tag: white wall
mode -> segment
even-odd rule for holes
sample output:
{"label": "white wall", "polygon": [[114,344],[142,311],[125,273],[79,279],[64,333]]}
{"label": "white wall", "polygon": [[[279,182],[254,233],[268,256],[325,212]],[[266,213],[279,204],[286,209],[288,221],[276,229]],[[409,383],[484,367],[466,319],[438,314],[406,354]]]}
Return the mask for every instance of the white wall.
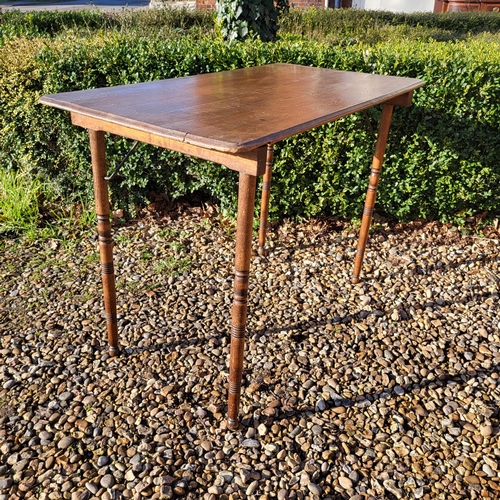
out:
{"label": "white wall", "polygon": [[353,0],[352,7],[355,8],[370,10],[385,10],[395,12],[403,12],[407,13],[416,12],[433,12],[434,6],[434,0]]}

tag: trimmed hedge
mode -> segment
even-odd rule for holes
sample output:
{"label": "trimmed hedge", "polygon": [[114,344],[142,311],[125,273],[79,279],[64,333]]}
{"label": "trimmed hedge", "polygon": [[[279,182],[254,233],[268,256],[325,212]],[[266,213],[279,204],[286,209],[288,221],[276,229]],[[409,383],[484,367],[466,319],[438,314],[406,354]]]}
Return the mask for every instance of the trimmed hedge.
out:
{"label": "trimmed hedge", "polygon": [[[459,40],[482,33],[492,33],[496,34],[500,32],[500,14],[493,12],[446,13],[442,14],[424,13],[405,14],[382,11],[370,11],[351,9],[323,9],[295,10],[291,9],[288,14],[280,17],[280,33],[296,35],[319,41],[334,41],[350,44],[362,42],[369,43],[387,41],[389,37],[419,38],[443,40]],[[109,13],[95,10],[91,11],[31,12],[24,13],[17,11],[0,11],[0,45],[5,40],[21,36],[30,37],[53,37],[66,34],[68,31],[88,35],[102,31],[135,32],[156,37],[160,35],[170,36],[174,33],[182,33],[199,28],[206,32],[214,31],[215,27],[213,14],[206,11],[192,11],[173,9],[152,9],[144,11],[128,11]]]}
{"label": "trimmed hedge", "polygon": [[181,35],[191,31],[208,33],[214,31],[214,21],[212,13],[205,11],[189,11],[185,9],[157,9],[115,12],[111,13],[95,10],[71,11],[56,11],[22,12],[15,10],[1,11],[0,5],[0,46],[6,41],[17,37],[38,38],[51,38],[59,36],[65,36],[69,33],[84,36],[114,31],[124,33],[133,32],[142,36],[166,36]]}
{"label": "trimmed hedge", "polygon": [[[361,44],[346,46],[287,38],[268,45],[257,41],[227,44],[214,37],[164,39],[115,32],[87,38],[69,37],[49,40],[19,38],[7,42],[0,50],[0,164],[8,168],[23,168],[52,180],[66,200],[92,200],[87,133],[70,124],[68,114],[37,104],[42,94],[173,77],[278,62],[284,62],[324,67],[423,78],[428,84],[415,92],[414,105],[408,109],[397,108],[394,116],[377,203],[378,212],[402,220],[424,217],[448,221],[485,211],[500,215],[500,200],[497,190],[500,183],[500,43],[482,38],[452,43],[401,41],[369,47]],[[276,145],[271,207],[271,216],[307,217],[332,214],[344,217],[359,217],[367,184],[380,110],[376,108],[338,121]],[[127,208],[146,203],[152,192],[167,192],[171,199],[199,191],[213,198],[226,210],[235,210],[237,175],[225,168],[142,144],[124,166],[121,178],[112,185],[114,204]],[[111,167],[122,158],[131,145],[124,138],[111,137],[107,144],[107,155]]]}
{"label": "trimmed hedge", "polygon": [[467,12],[438,14],[430,13],[416,13],[408,14],[383,11],[370,11],[353,9],[327,10],[310,9],[306,11],[291,10],[289,14],[281,19],[280,28],[283,32],[320,40],[343,40],[348,43],[359,42],[377,42],[386,40],[392,34],[411,38],[420,37],[439,40],[461,40],[477,34],[486,33],[496,34],[500,32],[500,14],[493,12]]}

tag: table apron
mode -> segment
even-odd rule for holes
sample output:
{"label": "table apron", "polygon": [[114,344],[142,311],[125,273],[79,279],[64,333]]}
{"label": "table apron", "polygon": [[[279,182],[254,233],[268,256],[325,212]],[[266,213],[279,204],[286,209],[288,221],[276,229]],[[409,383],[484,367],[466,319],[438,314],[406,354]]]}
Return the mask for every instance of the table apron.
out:
{"label": "table apron", "polygon": [[388,104],[396,106],[409,107],[411,106],[412,102],[413,94],[413,90],[392,98],[384,102],[383,104]]}
{"label": "table apron", "polygon": [[266,158],[267,150],[266,145],[253,150],[240,153],[229,153],[210,149],[158,135],[151,132],[147,132],[130,127],[109,122],[72,112],[71,119],[73,124],[90,130],[107,132],[130,139],[135,140],[217,163],[225,166],[230,169],[254,176],[259,176],[264,174],[266,165]]}

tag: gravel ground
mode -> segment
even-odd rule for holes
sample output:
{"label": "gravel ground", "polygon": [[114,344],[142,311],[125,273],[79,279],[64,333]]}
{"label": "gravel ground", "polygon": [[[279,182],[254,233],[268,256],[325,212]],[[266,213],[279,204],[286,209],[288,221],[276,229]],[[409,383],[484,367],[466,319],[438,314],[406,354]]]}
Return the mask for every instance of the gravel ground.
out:
{"label": "gravel ground", "polygon": [[251,272],[251,293],[240,430],[228,431],[225,420],[234,237],[234,224],[201,209],[185,207],[117,228],[115,249],[122,356],[110,359],[106,347],[96,238],[92,236],[27,245],[4,240],[0,284],[0,500],[24,498],[55,499],[123,498],[252,499],[425,499],[500,498],[499,385],[500,340],[498,311],[499,235],[492,227],[483,234],[464,234],[440,224],[380,225],[371,235],[362,283],[350,284],[356,241],[356,228],[330,220],[298,224],[284,223],[271,230],[269,258],[254,256]]}

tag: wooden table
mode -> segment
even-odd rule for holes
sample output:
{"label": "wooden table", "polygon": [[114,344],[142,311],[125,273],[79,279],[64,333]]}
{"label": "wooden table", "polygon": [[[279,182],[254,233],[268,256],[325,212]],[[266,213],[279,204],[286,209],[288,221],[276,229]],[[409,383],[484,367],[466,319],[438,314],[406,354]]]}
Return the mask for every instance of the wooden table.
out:
{"label": "wooden table", "polygon": [[264,175],[259,243],[259,252],[264,253],[270,187],[273,143],[378,104],[384,104],[363,216],[353,278],[354,283],[358,281],[365,248],[393,109],[395,105],[410,106],[413,90],[423,85],[423,80],[349,72],[285,64],[274,64],[264,66],[151,82],[43,96],[39,102],[71,112],[72,124],[89,129],[105,308],[110,355],[119,353],[115,285],[105,152],[105,131],[218,163],[239,172],[238,204],[234,288],[232,312],[228,409],[228,426],[237,428],[240,398],[246,324],[254,207],[257,176]]}

